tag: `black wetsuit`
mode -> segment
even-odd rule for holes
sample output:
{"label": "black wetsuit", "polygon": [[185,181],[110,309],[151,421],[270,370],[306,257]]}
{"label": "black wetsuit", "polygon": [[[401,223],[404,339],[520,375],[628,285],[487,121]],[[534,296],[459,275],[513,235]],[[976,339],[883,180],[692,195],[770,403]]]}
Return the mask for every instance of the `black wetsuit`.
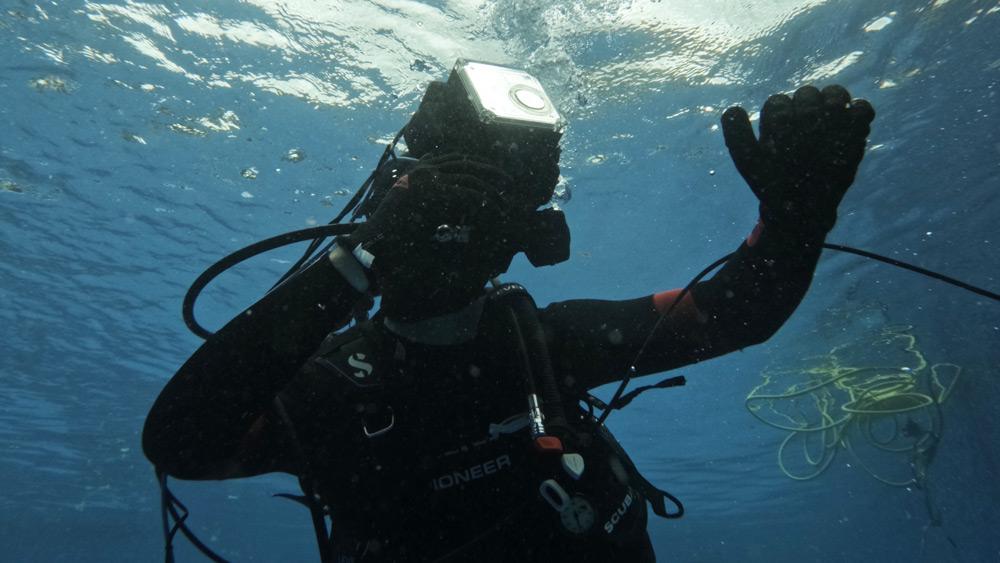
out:
{"label": "black wetsuit", "polygon": [[[169,382],[149,414],[143,438],[146,456],[165,473],[184,479],[220,479],[283,471],[307,477],[331,512],[334,534],[351,553],[369,552],[362,560],[431,561],[460,548],[454,560],[499,561],[563,560],[582,561],[650,561],[653,555],[645,531],[644,502],[623,498],[618,509],[629,514],[610,534],[592,533],[582,538],[558,529],[558,515],[539,498],[539,478],[529,470],[535,459],[522,448],[495,449],[497,442],[515,439],[502,434],[485,447],[482,420],[498,423],[518,413],[515,405],[524,403],[512,351],[491,332],[496,313],[486,306],[478,337],[460,345],[423,345],[392,334],[377,317],[366,329],[354,328],[348,336],[325,338],[345,324],[352,307],[361,297],[324,258],[266,296],[209,339]],[[759,227],[714,277],[696,286],[657,330],[636,368],[637,375],[654,374],[767,340],[795,309],[809,286],[822,242]],[[673,300],[676,290],[636,299],[619,301],[577,300],[555,303],[538,311],[555,375],[564,397],[575,398],[588,389],[622,378],[661,314]],[[367,390],[357,383],[376,371],[396,383]],[[483,540],[461,547],[482,532]],[[597,531],[613,523],[598,520]],[[602,462],[588,461],[598,472]]]}

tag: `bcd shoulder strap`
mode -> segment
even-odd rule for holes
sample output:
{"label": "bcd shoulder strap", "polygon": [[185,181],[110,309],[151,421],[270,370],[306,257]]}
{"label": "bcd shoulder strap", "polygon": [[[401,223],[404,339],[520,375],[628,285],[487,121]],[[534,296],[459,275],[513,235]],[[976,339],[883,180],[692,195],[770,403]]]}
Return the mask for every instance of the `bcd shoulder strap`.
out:
{"label": "bcd shoulder strap", "polygon": [[376,349],[378,342],[371,320],[367,320],[342,333],[332,333],[324,340],[316,354],[307,363],[341,378],[352,386],[360,389],[377,390],[384,385],[384,370],[375,367],[384,360]]}
{"label": "bcd shoulder strap", "polygon": [[[670,519],[681,518],[684,513],[683,503],[673,495],[656,487],[641,474],[628,455],[606,427],[588,415],[584,415],[582,428],[569,422],[564,412],[563,401],[556,381],[543,330],[534,302],[522,286],[515,284],[506,284],[493,292],[491,299],[503,302],[510,310],[520,341],[521,354],[525,356],[524,366],[526,385],[530,394],[537,388],[542,392],[546,414],[545,418],[554,430],[561,427],[564,432],[590,434],[596,440],[602,442],[623,465],[629,478],[629,482],[644,496],[656,515]],[[636,390],[619,400],[611,408],[623,408],[636,396],[645,390],[683,385],[685,381],[683,376],[677,376]],[[672,512],[667,510],[667,499],[677,508]]]}
{"label": "bcd shoulder strap", "polygon": [[[302,369],[322,372],[324,376],[336,378],[337,386],[342,393],[353,395],[362,400],[366,397],[375,397],[383,390],[385,383],[384,363],[378,349],[381,341],[372,326],[373,321],[365,320],[345,331],[330,333],[307,363]],[[316,488],[315,475],[295,430],[295,426],[280,399],[275,398],[275,410],[281,419],[300,465],[299,482],[303,495],[281,493],[274,496],[290,499],[303,505],[309,509],[321,560],[325,563],[342,560],[353,560],[350,554],[345,554],[334,542],[326,520],[327,513],[323,507]],[[368,421],[363,419],[361,426],[369,437],[390,430],[395,421],[390,419],[387,425],[376,424],[369,430]]]}

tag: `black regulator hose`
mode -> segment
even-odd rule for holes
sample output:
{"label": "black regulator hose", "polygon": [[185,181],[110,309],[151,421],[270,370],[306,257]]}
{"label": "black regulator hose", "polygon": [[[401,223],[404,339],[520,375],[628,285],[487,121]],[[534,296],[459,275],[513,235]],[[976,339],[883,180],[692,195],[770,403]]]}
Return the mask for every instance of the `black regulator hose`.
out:
{"label": "black regulator hose", "polygon": [[351,233],[358,225],[349,223],[347,224],[331,224],[289,232],[257,242],[241,249],[223,258],[204,271],[193,283],[185,295],[182,306],[182,316],[187,327],[195,334],[205,339],[213,334],[198,323],[194,315],[194,305],[201,292],[212,280],[225,271],[250,258],[271,250],[294,243],[331,236],[337,236]]}
{"label": "black regulator hose", "polygon": [[[326,237],[348,234],[358,226],[355,222],[345,224],[331,224],[294,231],[266,239],[243,248],[218,261],[201,274],[190,287],[183,301],[182,315],[186,325],[195,334],[206,339],[213,334],[198,323],[194,316],[194,305],[202,290],[218,275],[239,263],[259,254],[287,245],[308,240],[319,241]],[[1000,301],[1000,294],[969,284],[960,280],[895,259],[852,247],[824,242],[823,247],[832,250],[853,254],[917,273],[960,288],[995,301]],[[698,274],[682,291],[661,317],[660,322],[700,280],[727,260],[730,255],[726,255]],[[631,373],[624,378],[612,403],[620,398],[631,377]],[[294,275],[302,265],[301,260],[293,269],[280,280],[276,287]],[[643,345],[630,367],[633,371],[638,360],[645,351],[648,340]],[[601,419],[602,423],[610,412],[605,412]],[[303,258],[310,256],[311,252],[307,252]]]}

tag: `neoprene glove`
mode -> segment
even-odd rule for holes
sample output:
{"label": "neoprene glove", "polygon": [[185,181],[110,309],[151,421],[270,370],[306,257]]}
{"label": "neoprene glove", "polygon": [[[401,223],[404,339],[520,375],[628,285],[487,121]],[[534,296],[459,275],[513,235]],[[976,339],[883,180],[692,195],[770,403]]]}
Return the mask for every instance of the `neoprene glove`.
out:
{"label": "neoprene glove", "polygon": [[788,232],[809,237],[822,237],[833,228],[837,217],[837,208],[847,190],[853,182],[864,153],[866,141],[875,112],[870,104],[862,99],[852,100],[846,88],[833,85],[820,90],[812,86],[800,87],[792,97],[782,94],[771,96],[760,111],[759,140],[755,136],[747,114],[740,106],[729,107],[722,117],[722,126],[726,144],[735,165],[760,202],[760,213],[763,224]]}

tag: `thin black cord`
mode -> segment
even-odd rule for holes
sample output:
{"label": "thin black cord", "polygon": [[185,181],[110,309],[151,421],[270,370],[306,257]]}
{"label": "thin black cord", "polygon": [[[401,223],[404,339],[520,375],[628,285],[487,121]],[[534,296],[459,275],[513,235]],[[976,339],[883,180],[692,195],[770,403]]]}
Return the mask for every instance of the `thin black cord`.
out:
{"label": "thin black cord", "polygon": [[631,379],[637,372],[637,365],[647,348],[657,330],[666,318],[701,279],[726,262],[735,253],[730,253],[717,260],[703,270],[693,278],[677,296],[666,310],[660,315],[628,368],[627,374],[622,380],[613,397],[608,403],[608,408],[604,409],[597,421],[598,425],[603,424],[610,414],[615,408]]}
{"label": "thin black cord", "polygon": [[932,271],[898,260],[855,248],[837,244],[825,243],[822,247],[834,250],[853,254],[878,261],[927,276],[932,278],[955,286],[996,301],[1000,301],[1000,294],[995,293],[972,285],[942,274]]}
{"label": "thin black cord", "polygon": [[[189,514],[187,507],[177,499],[169,489],[167,485],[167,474],[157,469],[156,473],[161,491],[161,505],[163,525],[165,537],[165,559],[167,563],[172,563],[174,559],[173,546],[173,540],[179,530],[199,551],[216,563],[228,563],[226,559],[216,553],[199,539],[188,527],[185,522]],[[171,527],[169,523],[169,516],[175,521]]]}
{"label": "thin black cord", "polygon": [[[729,259],[733,254],[728,254],[715,262],[697,275],[678,295],[667,309],[659,317],[633,360],[629,365],[626,375],[622,380],[613,397],[608,403],[598,420],[598,424],[603,424],[612,411],[623,406],[620,402],[623,394],[629,382],[637,373],[637,366],[657,330],[665,319],[702,278]],[[910,264],[902,261],[848,246],[824,242],[823,247],[832,250],[853,254],[881,262],[944,282],[996,301],[1000,301],[1000,295],[945,275]],[[634,399],[634,393],[629,400]]]}

